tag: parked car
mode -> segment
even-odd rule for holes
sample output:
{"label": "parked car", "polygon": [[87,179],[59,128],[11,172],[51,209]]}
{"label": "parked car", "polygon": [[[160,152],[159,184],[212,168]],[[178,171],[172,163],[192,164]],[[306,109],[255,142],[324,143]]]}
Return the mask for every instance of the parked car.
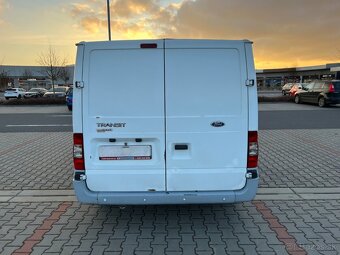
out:
{"label": "parked car", "polygon": [[293,97],[294,97],[297,92],[301,90],[306,86],[307,86],[307,83],[294,83],[292,87],[289,92],[289,95]]}
{"label": "parked car", "polygon": [[289,92],[294,84],[292,83],[286,83],[282,88],[282,95],[286,95],[290,93]]}
{"label": "parked car", "polygon": [[53,88],[49,89],[44,95],[43,97],[47,97],[51,98],[55,96],[57,98],[65,97],[67,92],[69,89],[69,87],[55,87],[53,92]]}
{"label": "parked car", "polygon": [[42,88],[31,88],[30,90],[25,93],[24,97],[27,98],[35,98],[42,97],[47,91],[46,89]]}
{"label": "parked car", "polygon": [[335,80],[331,81],[316,81],[309,84],[301,90],[297,92],[294,99],[297,104],[302,102],[311,103],[315,103],[322,107],[333,104],[340,104],[340,80]]}
{"label": "parked car", "polygon": [[11,98],[15,98],[19,99],[23,98],[26,92],[24,89],[20,88],[9,88],[11,89],[7,89],[4,94],[5,99],[8,100]]}
{"label": "parked car", "polygon": [[66,96],[66,104],[70,112],[71,110],[72,112],[72,108],[73,94],[73,88],[71,88],[67,91]]}

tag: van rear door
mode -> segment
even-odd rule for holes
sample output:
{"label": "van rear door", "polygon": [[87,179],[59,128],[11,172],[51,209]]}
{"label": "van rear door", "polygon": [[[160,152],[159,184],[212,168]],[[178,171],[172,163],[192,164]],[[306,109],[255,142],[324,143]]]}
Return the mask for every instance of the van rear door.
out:
{"label": "van rear door", "polygon": [[247,77],[244,44],[237,42],[166,40],[165,45],[166,131],[166,178],[168,191],[190,191],[237,190],[243,188],[246,182],[248,121],[247,88],[245,84]]}
{"label": "van rear door", "polygon": [[83,118],[85,164],[88,188],[93,191],[165,191],[165,168],[164,153],[165,149],[164,82],[164,53],[162,39],[144,42],[132,41],[99,43],[86,43],[84,58]]}

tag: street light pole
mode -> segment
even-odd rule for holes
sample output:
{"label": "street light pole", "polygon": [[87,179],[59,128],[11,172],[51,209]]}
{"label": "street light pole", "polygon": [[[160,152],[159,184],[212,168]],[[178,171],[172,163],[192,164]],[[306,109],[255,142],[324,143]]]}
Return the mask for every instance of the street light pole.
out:
{"label": "street light pole", "polygon": [[108,29],[109,41],[111,41],[111,31],[110,16],[110,0],[107,0],[107,7],[108,23]]}

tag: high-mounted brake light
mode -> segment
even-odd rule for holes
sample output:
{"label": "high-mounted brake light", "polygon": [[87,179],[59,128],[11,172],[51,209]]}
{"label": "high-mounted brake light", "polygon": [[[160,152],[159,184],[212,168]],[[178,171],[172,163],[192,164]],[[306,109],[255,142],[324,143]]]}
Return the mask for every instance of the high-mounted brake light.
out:
{"label": "high-mounted brake light", "polygon": [[143,43],[145,44],[140,44],[140,48],[145,48],[143,49],[148,48],[157,48],[157,44],[155,43]]}
{"label": "high-mounted brake light", "polygon": [[258,135],[257,131],[249,131],[248,134],[248,152],[247,167],[250,168],[256,168],[258,165]]}
{"label": "high-mounted brake light", "polygon": [[74,169],[77,170],[85,170],[84,157],[84,153],[83,148],[84,150],[83,141],[83,134],[81,133],[74,133],[73,136],[73,153]]}
{"label": "high-mounted brake light", "polygon": [[330,84],[329,89],[329,93],[334,93],[335,92],[335,88],[333,84]]}

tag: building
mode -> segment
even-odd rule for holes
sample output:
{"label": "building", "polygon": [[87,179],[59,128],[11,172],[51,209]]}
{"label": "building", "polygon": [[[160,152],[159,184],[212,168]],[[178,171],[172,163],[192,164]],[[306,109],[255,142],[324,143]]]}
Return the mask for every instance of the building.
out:
{"label": "building", "polygon": [[333,64],[328,64],[316,66],[299,67],[293,68],[270,69],[256,70],[257,76],[257,83],[259,88],[276,88],[290,82],[309,82],[313,80],[320,79],[340,79],[340,63],[331,63]]}
{"label": "building", "polygon": [[[0,90],[4,90],[8,87],[21,87],[27,90],[36,87],[40,87],[48,89],[52,87],[52,80],[48,79],[46,74],[43,69],[47,67],[39,66],[20,66],[0,65]],[[73,83],[73,75],[74,65],[69,65],[65,67],[64,72],[63,78],[59,78],[55,83],[57,85],[69,85]]]}
{"label": "building", "polygon": [[[278,89],[287,82],[309,82],[316,79],[340,79],[340,63],[330,63],[325,65],[301,67],[290,68],[270,69],[256,70],[257,76],[257,82],[259,89],[263,89],[267,88],[274,89]],[[41,87],[49,89],[52,85],[52,82],[46,76],[43,71],[43,66],[10,66],[2,65],[0,68],[0,90],[4,90],[9,86],[15,87],[19,86],[27,90],[33,87]],[[59,78],[56,82],[57,85],[68,85],[73,84],[74,65],[69,65],[65,67],[66,73],[63,80]]]}

